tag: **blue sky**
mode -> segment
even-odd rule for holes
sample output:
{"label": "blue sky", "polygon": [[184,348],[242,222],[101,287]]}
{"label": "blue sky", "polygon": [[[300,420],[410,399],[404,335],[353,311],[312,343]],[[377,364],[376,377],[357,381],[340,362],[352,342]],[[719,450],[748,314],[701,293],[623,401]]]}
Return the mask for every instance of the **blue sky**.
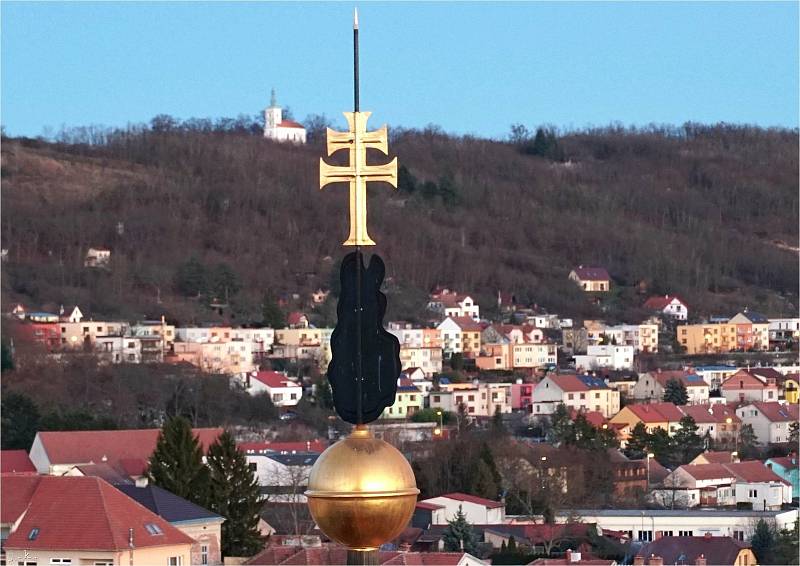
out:
{"label": "blue sky", "polygon": [[373,110],[372,125],[423,127],[432,122],[453,133],[505,137],[512,123],[579,128],[592,125],[703,122],[726,122],[798,127],[798,3],[770,3],[411,3],[334,2],[330,3],[19,3],[4,1],[0,5],[2,20],[2,122],[8,134],[32,136],[70,126],[96,124],[116,126],[145,121],[162,112],[181,118],[251,115],[267,105],[272,86],[300,121],[312,112],[335,117],[352,106],[351,23],[353,5],[358,5],[361,23],[361,110]]}

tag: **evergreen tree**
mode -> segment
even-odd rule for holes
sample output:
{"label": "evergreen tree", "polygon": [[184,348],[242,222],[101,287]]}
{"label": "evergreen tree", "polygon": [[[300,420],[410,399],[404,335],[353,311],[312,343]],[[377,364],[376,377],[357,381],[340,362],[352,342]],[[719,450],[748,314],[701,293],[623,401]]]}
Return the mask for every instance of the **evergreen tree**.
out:
{"label": "evergreen tree", "polygon": [[267,291],[264,295],[262,306],[262,324],[267,327],[272,328],[284,328],[286,325],[286,320],[284,314],[280,308],[271,292]]}
{"label": "evergreen tree", "polygon": [[226,519],[222,526],[222,554],[226,556],[252,556],[263,547],[264,539],[257,528],[263,503],[258,482],[252,470],[250,470],[245,455],[237,448],[232,435],[226,431],[210,447],[208,453],[209,483],[209,508]]}
{"label": "evergreen tree", "polygon": [[757,524],[751,542],[751,548],[757,559],[760,564],[774,564],[773,557],[773,548],[775,544],[775,534],[768,524],[761,518]]}
{"label": "evergreen tree", "polygon": [[679,421],[680,427],[675,433],[673,438],[675,446],[679,454],[681,464],[687,464],[703,451],[703,439],[697,434],[698,428],[693,417],[686,415]]}
{"label": "evergreen tree", "polygon": [[507,551],[510,553],[516,553],[517,551],[517,544],[512,534],[509,538],[508,546],[507,547]]}
{"label": "evergreen tree", "polygon": [[507,432],[504,424],[502,414],[498,405],[495,410],[491,423],[491,432],[496,435],[504,436]]}
{"label": "evergreen tree", "polygon": [[631,459],[639,459],[644,458],[647,453],[648,447],[648,435],[645,424],[639,421],[632,430],[625,449],[624,452],[627,457]]}
{"label": "evergreen tree", "polygon": [[491,498],[495,498],[501,486],[502,477],[498,470],[491,450],[488,444],[484,442],[481,447],[480,456],[480,460],[485,463],[490,473],[496,489],[494,494]]}
{"label": "evergreen tree", "polygon": [[743,424],[740,429],[738,437],[738,450],[741,461],[757,457],[759,454],[757,438],[751,424]]}
{"label": "evergreen tree", "polygon": [[571,439],[575,446],[582,449],[590,449],[594,447],[597,434],[596,429],[587,420],[583,413],[579,413],[574,420],[572,428],[572,437]]}
{"label": "evergreen tree", "polygon": [[208,492],[209,469],[202,462],[203,453],[198,438],[193,436],[190,422],[183,417],[177,416],[166,422],[159,434],[156,447],[150,459],[147,475],[150,482],[192,502],[202,506],[206,504]]}
{"label": "evergreen tree", "polygon": [[670,437],[668,432],[662,428],[658,427],[652,433],[648,435],[648,447],[658,462],[671,468],[676,462],[676,445],[672,437]]}
{"label": "evergreen tree", "polygon": [[218,263],[208,276],[208,290],[213,296],[219,300],[224,300],[235,295],[241,289],[241,284],[237,275],[226,263]]}
{"label": "evergreen tree", "polygon": [[556,407],[551,417],[551,441],[557,446],[561,444],[569,445],[574,444],[574,428],[567,409],[563,403],[559,403]]}
{"label": "evergreen tree", "polygon": [[459,510],[454,518],[448,521],[448,526],[444,531],[442,537],[446,551],[454,552],[459,551],[463,551],[476,556],[478,547],[478,540],[471,526],[467,521],[460,505]]}
{"label": "evergreen tree", "polygon": [[399,191],[410,194],[415,192],[417,188],[417,180],[416,178],[405,165],[401,165],[398,169],[398,182],[397,187]]}
{"label": "evergreen tree", "polygon": [[20,449],[29,450],[40,427],[40,415],[36,404],[28,397],[20,393],[4,391],[2,397],[0,415],[1,415],[0,438],[2,449]]}
{"label": "evergreen tree", "polygon": [[196,297],[205,292],[207,284],[207,275],[205,266],[195,257],[191,258],[179,266],[175,275],[174,282],[175,288],[177,292],[186,297]]}
{"label": "evergreen tree", "polygon": [[314,393],[317,405],[322,408],[327,409],[333,409],[334,407],[331,387],[329,381],[323,376],[321,376],[314,381]]}
{"label": "evergreen tree", "polygon": [[498,489],[488,465],[484,461],[479,459],[473,466],[471,466],[469,472],[464,479],[467,481],[468,489],[464,490],[468,493],[473,494],[488,499],[494,499],[497,497]]}
{"label": "evergreen tree", "polygon": [[799,561],[800,551],[798,547],[798,541],[800,541],[800,520],[796,520],[793,529],[790,530],[785,528],[779,531],[776,536],[775,549],[773,555],[775,564],[797,565]]}
{"label": "evergreen tree", "polygon": [[12,350],[10,346],[5,339],[1,341],[3,342],[0,342],[1,354],[0,371],[4,372],[14,370],[14,363],[13,359]]}
{"label": "evergreen tree", "polygon": [[680,380],[672,378],[667,381],[664,392],[663,399],[664,402],[670,402],[676,405],[686,405],[688,401],[688,393],[686,388]]}
{"label": "evergreen tree", "polygon": [[800,422],[796,421],[789,424],[789,442],[794,446],[796,446],[800,440]]}

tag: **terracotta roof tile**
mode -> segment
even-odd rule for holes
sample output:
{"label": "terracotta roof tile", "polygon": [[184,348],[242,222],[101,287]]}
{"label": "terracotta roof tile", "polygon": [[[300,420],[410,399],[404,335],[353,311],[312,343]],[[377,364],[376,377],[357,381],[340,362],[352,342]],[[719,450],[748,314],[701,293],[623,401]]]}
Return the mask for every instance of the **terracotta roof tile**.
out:
{"label": "terracotta roof tile", "polygon": [[0,477],[0,523],[13,523],[19,518],[28,506],[33,493],[41,480],[42,476],[22,474],[3,474]]}
{"label": "terracotta roof tile", "polygon": [[259,371],[254,374],[250,374],[252,378],[271,388],[301,387],[298,383],[291,380],[284,374],[276,371]]}
{"label": "terracotta roof tile", "polygon": [[504,506],[504,504],[500,502],[479,497],[458,492],[454,492],[438,496],[440,497],[482,505],[489,508],[499,508]]}
{"label": "terracotta roof tile", "polygon": [[7,473],[11,472],[18,473],[36,473],[36,469],[25,450],[2,450],[0,453],[0,473]]}
{"label": "terracotta roof tile", "polygon": [[581,281],[606,281],[611,279],[608,272],[605,268],[599,267],[593,267],[579,266],[573,270]]}
{"label": "terracotta roof tile", "polygon": [[[128,497],[103,480],[95,477],[43,476],[31,495],[28,509],[16,530],[10,534],[4,545],[6,549],[46,550],[123,550],[129,547],[129,529],[133,529],[134,542],[137,548],[171,545],[191,545],[194,540],[171,525],[163,519]],[[160,534],[151,534],[148,530],[147,524],[154,525]],[[35,527],[39,534],[32,540],[28,536]]]}
{"label": "terracotta roof tile", "polygon": [[681,558],[685,564],[695,564],[698,557],[702,554],[709,565],[735,564],[739,553],[745,545],[727,536],[698,536],[694,537],[666,536],[648,544],[641,549],[640,554],[644,556],[656,555],[662,557],[664,564],[677,564]]}
{"label": "terracotta roof tile", "polygon": [[799,420],[798,404],[781,404],[777,402],[753,402],[749,405],[756,407],[770,422],[790,422]]}

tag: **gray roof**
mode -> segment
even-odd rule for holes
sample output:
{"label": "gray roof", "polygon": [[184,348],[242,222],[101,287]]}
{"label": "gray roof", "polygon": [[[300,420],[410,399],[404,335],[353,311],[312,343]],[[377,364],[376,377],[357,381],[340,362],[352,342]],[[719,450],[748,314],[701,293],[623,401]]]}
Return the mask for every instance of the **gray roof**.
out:
{"label": "gray roof", "polygon": [[134,485],[115,485],[115,487],[140,504],[169,522],[174,523],[197,521],[222,520],[222,517],[210,511],[157,486],[149,485],[145,487],[138,487]]}
{"label": "gray roof", "polygon": [[312,466],[320,455],[319,453],[311,452],[300,452],[291,454],[269,453],[263,455],[267,457],[287,466]]}

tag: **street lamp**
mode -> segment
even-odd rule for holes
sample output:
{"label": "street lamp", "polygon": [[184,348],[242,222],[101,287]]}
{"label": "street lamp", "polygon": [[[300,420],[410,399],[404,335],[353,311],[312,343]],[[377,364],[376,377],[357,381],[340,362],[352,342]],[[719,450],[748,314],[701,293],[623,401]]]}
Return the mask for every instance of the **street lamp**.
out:
{"label": "street lamp", "polygon": [[655,457],[653,453],[648,453],[647,456],[646,464],[647,468],[647,489],[649,493],[650,485],[650,460]]}
{"label": "street lamp", "polygon": [[[737,431],[734,427],[733,429],[733,433],[735,441],[735,450],[738,454],[738,436]],[[732,417],[727,417],[725,421],[727,425],[732,426],[733,426],[733,421]]]}

